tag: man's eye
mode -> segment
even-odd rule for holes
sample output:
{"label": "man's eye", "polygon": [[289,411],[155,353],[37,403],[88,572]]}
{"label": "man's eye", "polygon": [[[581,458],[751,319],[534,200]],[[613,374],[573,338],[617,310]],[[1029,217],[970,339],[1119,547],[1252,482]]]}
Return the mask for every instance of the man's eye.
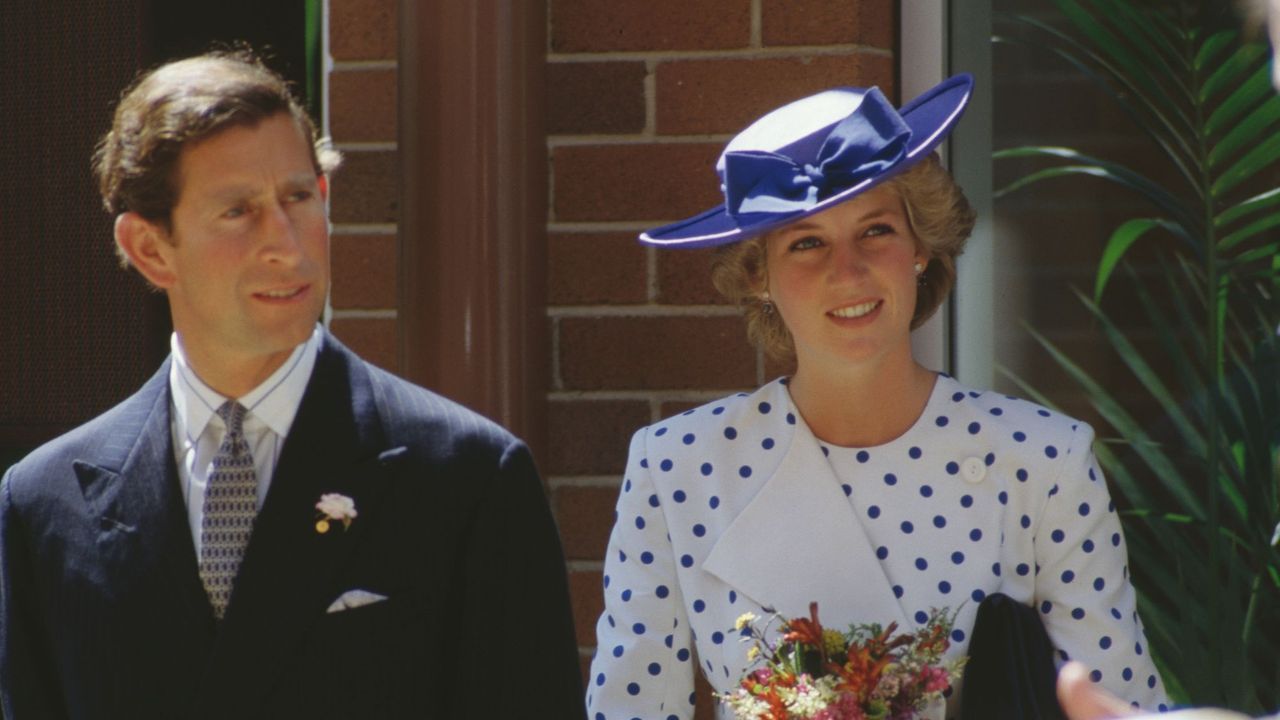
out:
{"label": "man's eye", "polygon": [[309,190],[301,190],[290,194],[287,198],[292,202],[303,202],[312,198],[314,194]]}
{"label": "man's eye", "polygon": [[788,249],[792,251],[797,251],[806,250],[818,247],[822,244],[821,240],[814,236],[806,236],[796,240],[789,245]]}
{"label": "man's eye", "polygon": [[247,209],[243,206],[236,206],[227,210],[223,213],[222,217],[226,219],[235,219],[241,217],[247,213]]}

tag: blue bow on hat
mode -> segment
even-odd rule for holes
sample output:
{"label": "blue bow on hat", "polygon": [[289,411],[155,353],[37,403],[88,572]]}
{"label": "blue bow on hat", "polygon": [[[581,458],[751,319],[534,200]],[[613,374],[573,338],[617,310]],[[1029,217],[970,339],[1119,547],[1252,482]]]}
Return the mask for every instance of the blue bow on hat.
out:
{"label": "blue bow on hat", "polygon": [[639,238],[642,243],[664,247],[693,248],[727,244],[757,236],[849,200],[929,156],[954,128],[973,94],[973,76],[963,73],[946,79],[896,111],[878,88],[834,88],[793,102],[764,115],[736,136],[726,147],[717,165],[725,201],[693,217],[646,231]]}
{"label": "blue bow on hat", "polygon": [[866,179],[877,176],[901,161],[913,133],[877,87],[867,91],[857,109],[834,127],[824,142],[816,158],[816,164],[800,163],[783,154],[760,150],[729,151],[724,154],[724,191],[726,198],[726,211],[732,216],[753,213],[791,213],[810,209],[837,191],[854,186]]}

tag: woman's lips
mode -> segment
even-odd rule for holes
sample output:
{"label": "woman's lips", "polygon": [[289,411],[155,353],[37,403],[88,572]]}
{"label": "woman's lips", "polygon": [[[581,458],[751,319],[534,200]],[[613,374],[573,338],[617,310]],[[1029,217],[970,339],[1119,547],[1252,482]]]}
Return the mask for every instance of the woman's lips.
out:
{"label": "woman's lips", "polygon": [[310,285],[302,285],[288,288],[283,288],[259,292],[253,294],[255,298],[269,302],[289,302],[295,300],[300,297],[309,289]]}
{"label": "woman's lips", "polygon": [[856,319],[864,317],[880,307],[882,300],[871,300],[867,301],[843,306],[827,312],[827,314],[833,317],[843,319]]}

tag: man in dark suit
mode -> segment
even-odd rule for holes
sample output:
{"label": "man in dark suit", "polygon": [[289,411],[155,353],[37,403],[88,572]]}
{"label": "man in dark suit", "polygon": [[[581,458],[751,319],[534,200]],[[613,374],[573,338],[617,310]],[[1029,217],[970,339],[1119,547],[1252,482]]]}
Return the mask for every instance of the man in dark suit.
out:
{"label": "man in dark suit", "polygon": [[0,493],[0,696],[8,720],[72,718],[582,718],[580,675],[559,541],[528,449],[507,431],[459,406],[368,365],[317,325],[330,283],[325,174],[338,164],[279,77],[245,55],[214,54],[171,63],[145,76],[124,96],[95,162],[121,258],[168,296],[174,328],[171,357],[136,394],[103,415],[37,450],[5,474]]}

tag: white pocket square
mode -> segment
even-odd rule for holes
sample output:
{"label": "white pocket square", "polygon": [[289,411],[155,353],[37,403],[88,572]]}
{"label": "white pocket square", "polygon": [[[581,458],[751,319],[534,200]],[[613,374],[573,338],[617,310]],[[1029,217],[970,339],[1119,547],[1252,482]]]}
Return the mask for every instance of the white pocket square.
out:
{"label": "white pocket square", "polygon": [[367,605],[387,600],[387,596],[361,589],[353,589],[344,593],[331,603],[325,613],[334,613],[357,608]]}

